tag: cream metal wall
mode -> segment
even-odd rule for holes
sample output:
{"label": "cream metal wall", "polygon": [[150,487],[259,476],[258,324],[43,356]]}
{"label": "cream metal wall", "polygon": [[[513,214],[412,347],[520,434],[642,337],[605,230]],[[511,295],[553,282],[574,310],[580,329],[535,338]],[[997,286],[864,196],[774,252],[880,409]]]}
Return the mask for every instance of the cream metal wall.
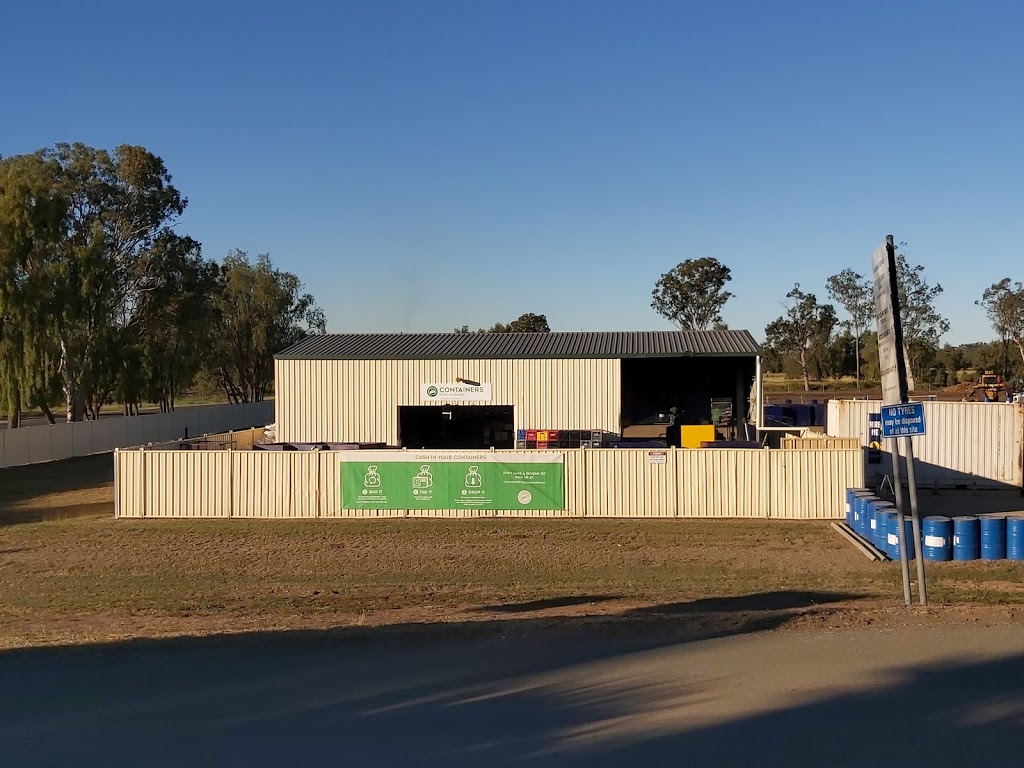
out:
{"label": "cream metal wall", "polygon": [[275,365],[275,393],[277,413],[277,439],[282,442],[380,442],[398,446],[398,407],[423,404],[420,385],[431,382],[450,382],[460,378],[492,384],[492,402],[463,403],[467,405],[513,405],[516,429],[598,429],[615,433],[619,431],[621,392],[621,366],[619,360],[520,360],[498,359],[494,360],[365,360],[276,360]]}
{"label": "cream metal wall", "polygon": [[[924,402],[926,435],[912,438],[918,483],[923,485],[997,487],[1021,487],[1024,480],[1024,407],[1018,403]],[[845,400],[831,400],[828,407],[828,433],[833,436],[857,438],[862,446],[868,446],[868,414],[880,412],[881,401]],[[868,475],[891,474],[891,461],[887,452],[883,452],[881,464],[867,466]]]}
{"label": "cream metal wall", "polygon": [[[861,449],[817,449],[771,450],[727,449],[649,451],[638,449],[564,450],[565,510],[531,514],[537,517],[732,517],[798,519],[830,519],[844,516],[846,487],[862,487],[864,480]],[[342,511],[338,452],[188,451],[132,450],[115,453],[115,512],[121,518],[340,518],[528,516],[519,511],[444,510]]]}

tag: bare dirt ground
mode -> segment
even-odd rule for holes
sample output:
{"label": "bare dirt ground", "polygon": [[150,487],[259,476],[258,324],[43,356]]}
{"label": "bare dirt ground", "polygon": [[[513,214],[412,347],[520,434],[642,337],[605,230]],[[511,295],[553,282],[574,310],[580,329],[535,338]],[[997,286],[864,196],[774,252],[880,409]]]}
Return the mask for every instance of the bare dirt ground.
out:
{"label": "bare dirt ground", "polygon": [[[1024,564],[1007,562],[928,564],[933,607],[909,611],[902,606],[898,565],[869,562],[822,522],[714,520],[639,521],[635,520],[158,521],[114,521],[110,457],[97,457],[0,472],[0,647],[120,641],[128,639],[272,631],[386,627],[397,633],[435,631],[453,633],[528,632],[569,622],[615,632],[665,633],[677,639],[716,636],[743,628],[893,626],[912,621],[923,625],[1016,622],[1024,606]],[[964,493],[957,505],[969,504],[971,496]]]}

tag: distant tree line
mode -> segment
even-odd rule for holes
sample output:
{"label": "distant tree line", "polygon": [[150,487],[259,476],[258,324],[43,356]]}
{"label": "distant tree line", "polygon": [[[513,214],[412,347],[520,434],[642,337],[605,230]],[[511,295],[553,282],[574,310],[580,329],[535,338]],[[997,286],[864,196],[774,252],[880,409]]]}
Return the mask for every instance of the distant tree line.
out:
{"label": "distant tree line", "polygon": [[[478,329],[475,333],[547,333],[551,332],[546,315],[540,314],[527,313],[508,323],[497,323],[486,329]],[[461,334],[474,333],[467,324],[454,329],[454,333]]]}
{"label": "distant tree line", "polygon": [[[797,284],[786,294],[785,313],[766,326],[763,361],[766,372],[783,372],[802,381],[808,391],[812,381],[853,377],[858,387],[864,379],[877,381],[880,376],[871,279],[848,267],[827,279],[825,289],[832,303],[826,303]],[[938,312],[935,301],[943,292],[942,285],[929,283],[922,266],[909,263],[904,242],[897,253],[897,276],[905,343],[911,372],[918,384],[943,387],[960,383],[961,370],[989,370],[999,372],[1008,382],[1024,379],[1024,284],[1005,278],[987,289],[976,303],[984,308],[998,340],[957,346],[941,345],[942,336],[949,331],[949,321]],[[658,279],[652,295],[652,308],[682,330],[708,330],[724,328],[721,309],[732,296],[724,287],[731,279],[730,269],[711,257],[684,261]]]}
{"label": "distant tree line", "polygon": [[219,389],[231,403],[263,400],[273,381],[273,354],[308,332],[324,332],[325,317],[295,275],[276,269],[267,254],[251,259],[243,251],[233,251],[219,263],[203,258],[200,243],[175,229],[189,202],[175,187],[163,161],[143,147],[122,145],[111,152],[77,144],[61,144],[25,155],[0,158],[0,409],[15,428],[24,410],[37,409],[53,424],[55,410],[62,409],[67,422],[97,417],[103,404],[124,403],[126,415],[136,412],[143,401],[158,403],[163,411],[173,411],[176,399],[198,382]]}

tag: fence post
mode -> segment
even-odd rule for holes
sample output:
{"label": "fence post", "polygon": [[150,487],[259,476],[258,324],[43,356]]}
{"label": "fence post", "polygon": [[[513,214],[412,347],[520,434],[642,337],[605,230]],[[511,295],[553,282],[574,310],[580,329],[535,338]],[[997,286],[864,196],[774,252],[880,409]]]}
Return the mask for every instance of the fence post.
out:
{"label": "fence post", "polygon": [[581,517],[586,518],[588,515],[588,511],[590,487],[588,481],[588,449],[585,447],[580,447],[581,457],[579,477],[577,479],[581,492],[577,496],[578,501],[581,500]]}
{"label": "fence post", "polygon": [[139,447],[140,455],[140,468],[142,492],[141,507],[141,517],[146,519],[148,512],[148,497],[147,492],[148,488],[146,468],[146,459],[145,446]]}
{"label": "fence post", "polygon": [[673,517],[679,518],[679,493],[680,485],[678,477],[679,468],[678,467],[678,454],[676,446],[672,446],[670,453],[672,460],[672,470],[671,474],[673,503]]}
{"label": "fence post", "polygon": [[[113,456],[114,462],[114,503],[115,519],[120,518],[120,496],[119,471],[119,455],[120,449],[115,447]],[[72,455],[73,453],[73,437],[72,439]]]}
{"label": "fence post", "polygon": [[316,482],[315,486],[316,490],[315,513],[317,519],[321,518],[321,476],[322,472],[321,457],[327,458],[329,464],[329,454],[318,451],[315,454],[317,458],[316,463]]}
{"label": "fence post", "polygon": [[234,471],[234,455],[229,449],[228,454],[229,470],[228,474],[229,484],[229,496],[228,515],[229,519],[235,517],[235,512],[234,508],[235,504],[233,469]]}
{"label": "fence post", "polygon": [[767,446],[763,449],[766,460],[766,465],[764,468],[764,474],[765,478],[764,485],[764,492],[767,500],[764,518],[769,519],[772,517],[772,508],[775,503],[774,489],[772,477],[773,475],[773,456],[770,448]]}

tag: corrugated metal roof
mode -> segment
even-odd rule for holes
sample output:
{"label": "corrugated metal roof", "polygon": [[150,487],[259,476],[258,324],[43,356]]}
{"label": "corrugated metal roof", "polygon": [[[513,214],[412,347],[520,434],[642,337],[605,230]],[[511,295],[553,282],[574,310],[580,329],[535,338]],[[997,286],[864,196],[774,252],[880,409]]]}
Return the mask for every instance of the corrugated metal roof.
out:
{"label": "corrugated metal roof", "polygon": [[308,336],[275,356],[283,360],[419,360],[442,359],[462,360],[475,359],[563,359],[628,358],[683,356],[757,356],[761,350],[749,332],[729,330],[700,332],[678,331],[517,333],[421,334],[335,334]]}

